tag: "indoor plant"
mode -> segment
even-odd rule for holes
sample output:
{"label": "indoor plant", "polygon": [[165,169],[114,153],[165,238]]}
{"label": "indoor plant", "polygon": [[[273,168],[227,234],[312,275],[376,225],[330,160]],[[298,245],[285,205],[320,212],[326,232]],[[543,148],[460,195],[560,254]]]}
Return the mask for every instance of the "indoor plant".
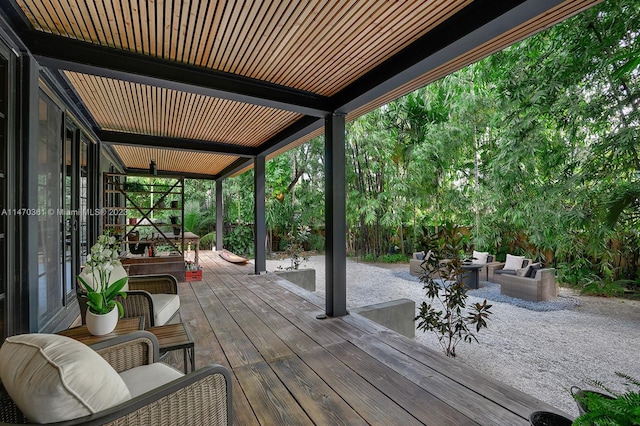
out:
{"label": "indoor plant", "polygon": [[111,282],[112,275],[114,268],[121,265],[118,259],[119,254],[116,245],[115,237],[107,235],[100,235],[88,254],[82,273],[77,277],[86,292],[88,310],[86,317],[87,326],[91,334],[99,335],[110,333],[115,328],[118,318],[123,316],[123,308],[121,303],[115,300],[116,296],[127,297],[122,290],[127,283],[128,277],[123,277]]}

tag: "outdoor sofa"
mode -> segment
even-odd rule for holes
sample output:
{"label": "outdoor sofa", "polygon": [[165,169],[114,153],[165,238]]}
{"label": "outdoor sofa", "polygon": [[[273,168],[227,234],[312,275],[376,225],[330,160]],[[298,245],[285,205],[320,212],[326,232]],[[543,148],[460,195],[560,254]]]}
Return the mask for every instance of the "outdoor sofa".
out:
{"label": "outdoor sofa", "polygon": [[[482,268],[478,271],[479,279],[484,281],[488,276],[488,265],[492,263],[495,258],[495,256],[486,252],[480,252],[474,251],[472,255],[473,259],[472,263],[483,264]],[[430,252],[426,253],[423,251],[419,252],[414,252],[412,258],[410,261],[410,274],[414,276],[420,276],[425,272],[422,266]],[[434,278],[439,278],[441,277],[434,272],[431,277]],[[441,263],[446,261],[445,259]]]}
{"label": "outdoor sofa", "polygon": [[27,423],[61,425],[225,425],[232,424],[232,403],[230,373],[224,366],[210,365],[186,374],[158,361],[158,342],[154,335],[146,331],[137,331],[88,346],[66,336],[36,333],[13,336],[6,339],[0,350],[0,425]]}
{"label": "outdoor sofa", "polygon": [[487,265],[488,271],[488,281],[501,285],[501,294],[512,297],[530,301],[547,301],[556,298],[558,293],[558,284],[556,278],[556,272],[554,268],[544,268],[541,263],[534,263],[529,259],[522,257],[507,255],[507,262],[493,262]]}

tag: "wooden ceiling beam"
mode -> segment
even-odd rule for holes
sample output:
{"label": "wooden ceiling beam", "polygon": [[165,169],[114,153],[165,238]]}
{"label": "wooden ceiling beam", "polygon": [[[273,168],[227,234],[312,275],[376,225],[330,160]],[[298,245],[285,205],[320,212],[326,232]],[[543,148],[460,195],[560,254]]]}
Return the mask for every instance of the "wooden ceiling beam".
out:
{"label": "wooden ceiling beam", "polygon": [[329,112],[330,99],[313,93],[228,73],[194,66],[107,47],[100,46],[69,38],[49,34],[37,31],[28,31],[24,36],[25,43],[41,65],[49,68],[72,71],[192,93],[268,107],[318,117],[325,117]]}
{"label": "wooden ceiling beam", "polygon": [[183,150],[199,152],[206,152],[222,154],[246,158],[252,158],[256,156],[258,152],[255,148],[248,147],[217,142],[161,136],[145,135],[132,133],[100,130],[98,136],[102,142],[110,144],[138,146],[144,146],[157,148]]}

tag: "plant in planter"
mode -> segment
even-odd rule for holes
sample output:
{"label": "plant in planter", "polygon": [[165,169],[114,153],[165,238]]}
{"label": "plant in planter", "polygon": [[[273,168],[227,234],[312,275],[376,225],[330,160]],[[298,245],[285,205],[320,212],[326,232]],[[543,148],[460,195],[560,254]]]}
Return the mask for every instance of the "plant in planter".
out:
{"label": "plant in planter", "polygon": [[582,426],[616,425],[625,426],[640,425],[640,381],[620,372],[615,372],[617,376],[625,380],[625,384],[628,390],[624,393],[618,393],[613,391],[598,381],[589,381],[592,385],[605,392],[582,390],[575,392],[572,387],[572,393],[578,405],[579,409],[581,415],[574,421],[573,425]]}
{"label": "plant in planter", "polygon": [[[86,292],[88,310],[87,317],[87,324],[90,328],[90,314],[102,316],[110,315],[115,317],[115,321],[124,314],[122,304],[114,298],[118,296],[127,297],[122,290],[129,278],[125,276],[111,283],[111,276],[114,268],[121,265],[118,259],[119,254],[116,245],[115,237],[107,235],[100,235],[88,254],[82,274],[76,276]],[[86,280],[86,276],[91,277],[91,284]]]}
{"label": "plant in planter", "polygon": [[456,357],[456,347],[461,340],[470,343],[478,340],[470,327],[475,327],[476,333],[488,326],[486,321],[491,313],[491,306],[486,302],[473,304],[468,310],[466,288],[461,278],[464,273],[461,259],[467,256],[473,248],[467,243],[467,238],[460,233],[458,226],[448,225],[442,228],[439,235],[431,235],[427,240],[427,248],[429,252],[422,265],[423,272],[419,279],[424,285],[429,302],[422,302],[419,308],[419,313],[414,320],[418,321],[417,329],[424,332],[431,331],[435,333],[445,354],[450,357]]}
{"label": "plant in planter", "polygon": [[285,250],[286,256],[290,259],[291,265],[283,269],[287,270],[298,270],[301,264],[309,260],[308,257],[301,255],[304,251],[304,244],[308,241],[310,234],[310,228],[307,226],[299,225],[295,232],[291,231],[287,233],[288,239],[288,243]]}

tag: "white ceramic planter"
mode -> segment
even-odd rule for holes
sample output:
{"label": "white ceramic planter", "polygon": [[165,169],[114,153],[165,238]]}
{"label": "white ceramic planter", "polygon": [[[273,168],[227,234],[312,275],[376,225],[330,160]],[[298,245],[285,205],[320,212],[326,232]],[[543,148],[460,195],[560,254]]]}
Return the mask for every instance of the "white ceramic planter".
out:
{"label": "white ceramic planter", "polygon": [[107,314],[98,315],[93,313],[88,309],[86,313],[86,325],[90,334],[97,336],[105,335],[111,333],[115,328],[117,324],[119,316],[119,312],[117,306]]}

